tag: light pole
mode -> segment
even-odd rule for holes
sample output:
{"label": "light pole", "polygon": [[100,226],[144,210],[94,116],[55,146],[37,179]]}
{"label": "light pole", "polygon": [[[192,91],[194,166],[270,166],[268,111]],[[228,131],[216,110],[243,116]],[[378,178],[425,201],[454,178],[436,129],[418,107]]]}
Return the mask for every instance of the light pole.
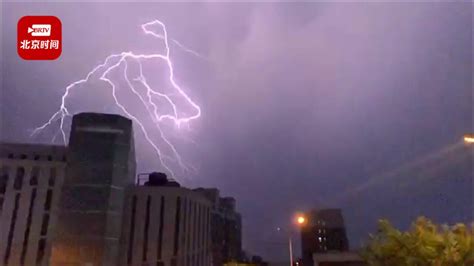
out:
{"label": "light pole", "polygon": [[[307,221],[305,216],[302,214],[298,214],[295,219],[296,225],[300,228],[305,225]],[[293,266],[294,261],[293,256],[293,248],[291,230],[289,233],[289,250],[290,262],[290,266]]]}

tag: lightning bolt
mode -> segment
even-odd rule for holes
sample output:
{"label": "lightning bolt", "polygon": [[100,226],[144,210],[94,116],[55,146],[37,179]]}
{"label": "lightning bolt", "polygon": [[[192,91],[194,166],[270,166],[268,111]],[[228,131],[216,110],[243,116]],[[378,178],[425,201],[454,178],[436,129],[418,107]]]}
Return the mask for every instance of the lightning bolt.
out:
{"label": "lightning bolt", "polygon": [[[54,142],[59,132],[65,145],[67,144],[67,137],[64,127],[65,120],[73,115],[68,108],[67,101],[71,91],[80,85],[86,84],[91,80],[98,77],[98,79],[108,84],[111,89],[111,93],[115,104],[127,117],[134,121],[147,141],[153,149],[161,165],[173,176],[175,176],[174,172],[168,162],[175,162],[184,170],[189,170],[172,142],[162,129],[162,123],[172,123],[178,127],[183,124],[187,124],[201,116],[201,109],[199,105],[194,102],[175,80],[175,72],[173,63],[170,57],[170,41],[184,51],[198,57],[203,58],[200,54],[186,47],[179,42],[173,39],[169,39],[167,30],[165,24],[159,20],[155,20],[141,25],[141,28],[144,33],[160,40],[164,43],[164,53],[144,54],[139,54],[131,52],[123,52],[109,55],[102,63],[96,66],[82,79],[73,82],[66,86],[65,91],[61,98],[61,103],[57,111],[43,124],[33,130],[32,136],[37,134],[51,126],[59,120],[59,128],[52,141]],[[128,87],[133,94],[137,96],[141,103],[145,108],[153,123],[154,127],[159,133],[159,137],[171,152],[171,155],[165,154],[162,147],[150,137],[150,133],[146,128],[143,120],[134,115],[117,97],[116,81],[109,76],[112,71],[118,71],[120,66],[123,68],[123,77]],[[159,60],[165,63],[169,74],[167,78],[172,87],[173,91],[183,98],[186,102],[193,110],[190,115],[182,115],[183,112],[179,112],[177,105],[170,95],[161,92],[153,88],[149,84],[143,72],[143,67],[142,62],[145,60]],[[172,112],[163,114],[159,113],[157,98],[161,99],[171,106]],[[139,75],[131,80],[128,66],[130,62],[138,63],[139,71]],[[132,80],[139,83],[146,90],[145,93],[140,93],[133,84]],[[158,26],[161,28],[161,32],[156,32],[151,28]]]}

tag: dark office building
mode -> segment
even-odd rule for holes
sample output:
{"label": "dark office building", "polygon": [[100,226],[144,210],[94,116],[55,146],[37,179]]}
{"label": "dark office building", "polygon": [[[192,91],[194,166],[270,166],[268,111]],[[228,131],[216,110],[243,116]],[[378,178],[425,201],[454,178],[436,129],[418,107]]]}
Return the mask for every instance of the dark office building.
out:
{"label": "dark office building", "polygon": [[80,265],[118,265],[119,251],[121,240],[122,217],[125,187],[134,183],[135,161],[132,125],[130,120],[118,115],[87,113],[81,113],[73,117],[68,148],[66,172],[59,205],[57,224],[50,262],[52,266],[63,265],[75,266]]}
{"label": "dark office building", "polygon": [[206,196],[212,203],[211,235],[212,243],[212,266],[221,266],[229,262],[241,261],[242,256],[242,226],[241,215],[236,210],[236,203],[234,198],[230,197],[220,197],[220,193],[218,189],[214,188],[199,188],[194,190]]}
{"label": "dark office building", "polygon": [[349,247],[344,221],[341,210],[339,209],[322,209],[320,210],[314,210],[307,213],[306,216],[308,220],[307,224],[303,227],[301,231],[302,251],[303,265],[313,265],[313,253],[324,253],[332,251],[348,251]]}

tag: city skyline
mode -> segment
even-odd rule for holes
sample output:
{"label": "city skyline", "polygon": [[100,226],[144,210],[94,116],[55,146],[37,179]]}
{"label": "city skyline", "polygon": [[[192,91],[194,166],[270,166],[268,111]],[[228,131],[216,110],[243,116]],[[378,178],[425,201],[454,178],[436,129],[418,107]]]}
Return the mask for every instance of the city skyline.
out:
{"label": "city skyline", "polygon": [[[55,132],[31,138],[31,131],[46,120],[55,112],[66,85],[82,77],[110,53],[131,50],[150,52],[159,44],[141,36],[140,25],[157,18],[165,22],[171,37],[202,54],[206,59],[198,58],[174,47],[172,57],[175,62],[176,77],[202,109],[201,118],[178,129],[172,126],[167,127],[178,150],[193,170],[178,180],[188,187],[219,187],[224,195],[232,195],[238,200],[243,219],[243,248],[269,259],[285,259],[285,238],[276,232],[276,227],[290,227],[293,213],[319,207],[342,207],[351,246],[357,247],[375,227],[378,218],[387,217],[403,229],[418,215],[425,215],[441,223],[472,222],[472,151],[462,144],[462,136],[472,131],[472,6],[468,3],[277,3],[243,4],[207,3],[179,4],[142,3],[130,6],[124,3],[46,4],[27,4],[8,2],[2,6],[2,79],[0,140],[6,142],[49,143]],[[23,15],[45,13],[59,17],[63,24],[64,44],[62,56],[56,61],[27,62],[16,55],[16,23]],[[94,111],[124,115],[112,102],[106,85],[100,82],[93,82],[76,90],[71,102],[74,112]],[[143,137],[136,133],[138,173],[163,169]],[[89,22],[81,22],[87,15]]]}

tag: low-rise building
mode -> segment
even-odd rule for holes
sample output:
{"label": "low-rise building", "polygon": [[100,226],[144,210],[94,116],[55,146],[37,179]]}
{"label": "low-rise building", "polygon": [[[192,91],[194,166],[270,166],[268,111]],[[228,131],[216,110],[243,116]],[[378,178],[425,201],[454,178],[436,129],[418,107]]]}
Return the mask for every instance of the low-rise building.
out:
{"label": "low-rise building", "polygon": [[129,189],[124,213],[123,234],[124,243],[121,254],[121,266],[143,266],[147,265],[160,266],[211,266],[211,202],[201,194],[180,186],[177,182],[167,179],[166,175],[161,173],[151,173],[147,182],[143,185],[139,184]]}
{"label": "low-rise building", "polygon": [[58,202],[65,173],[66,147],[62,146],[33,144],[0,143],[0,265],[48,265],[48,259],[50,254],[52,241],[52,232],[55,226]]}

